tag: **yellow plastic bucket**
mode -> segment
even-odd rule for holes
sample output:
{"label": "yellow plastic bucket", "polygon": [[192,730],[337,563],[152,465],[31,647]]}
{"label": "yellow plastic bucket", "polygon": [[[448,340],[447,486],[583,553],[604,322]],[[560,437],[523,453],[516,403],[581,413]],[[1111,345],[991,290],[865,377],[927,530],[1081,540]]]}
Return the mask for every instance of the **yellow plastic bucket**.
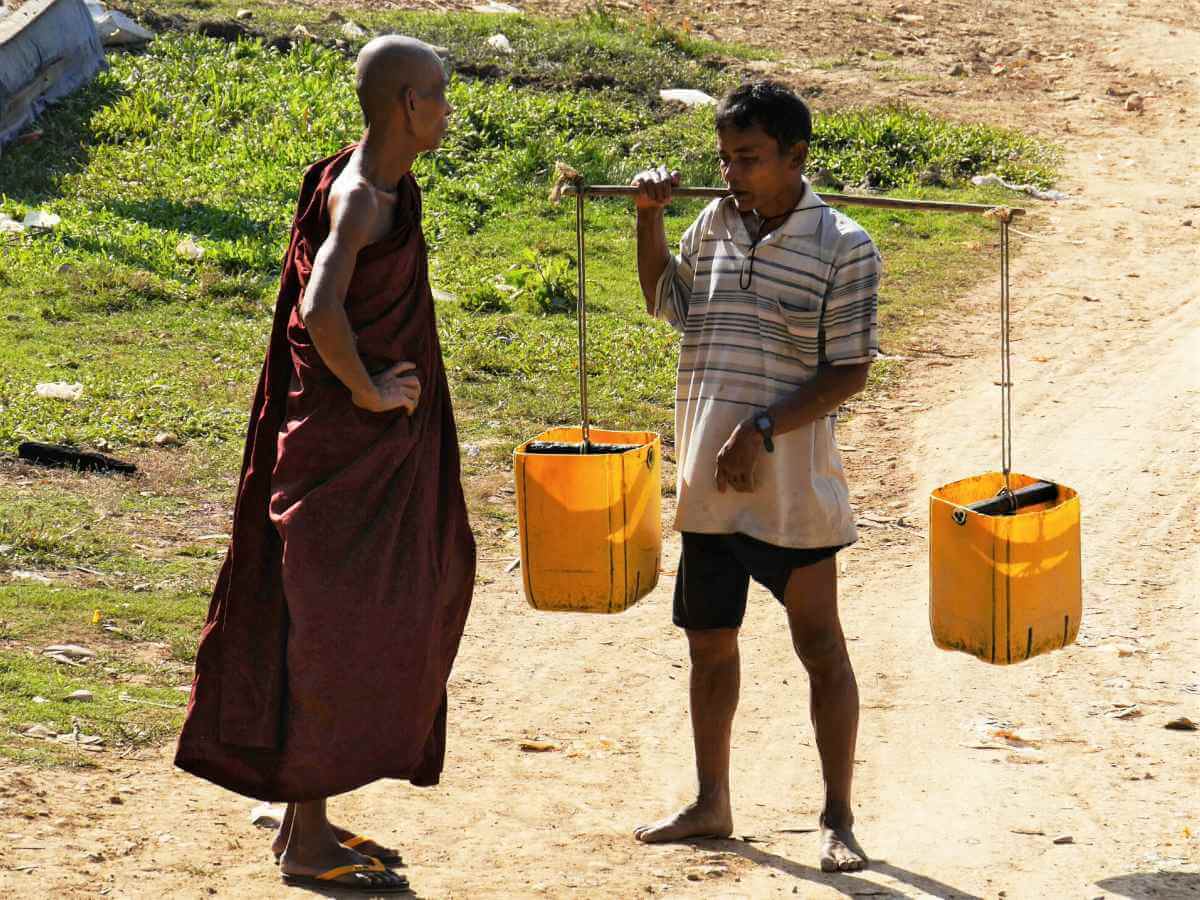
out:
{"label": "yellow plastic bucket", "polygon": [[590,429],[591,444],[631,445],[631,449],[616,453],[560,454],[529,452],[535,442],[580,443],[581,428],[552,429],[517,447],[513,457],[523,579],[526,598],[538,610],[615,613],[630,607],[656,586],[661,554],[660,437],[652,432],[621,432]]}
{"label": "yellow plastic bucket", "polygon": [[[930,498],[930,625],[934,642],[941,649],[963,651],[991,664],[1008,665],[1063,647],[1076,639],[1082,614],[1080,503],[1076,492],[1059,484],[1055,500],[1018,510],[1012,515],[982,515],[966,508],[968,504],[994,497],[1005,484],[1002,473],[989,473],[938,487]],[[1035,483],[1038,479],[1012,473],[1009,480],[1013,491]]]}

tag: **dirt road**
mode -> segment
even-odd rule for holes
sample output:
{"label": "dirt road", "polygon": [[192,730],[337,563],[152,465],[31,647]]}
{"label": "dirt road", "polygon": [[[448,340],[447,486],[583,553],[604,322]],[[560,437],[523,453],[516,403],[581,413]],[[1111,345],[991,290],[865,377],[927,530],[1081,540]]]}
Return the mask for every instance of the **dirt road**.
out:
{"label": "dirt road", "polygon": [[[684,801],[693,787],[684,643],[669,623],[670,576],[640,607],[613,619],[535,614],[523,605],[518,577],[487,561],[451,692],[451,752],[444,786],[432,792],[381,783],[333,803],[336,815],[404,848],[413,885],[427,897],[845,897],[1200,898],[1200,733],[1164,729],[1178,715],[1200,720],[1200,639],[1197,634],[1200,347],[1200,187],[1197,176],[1200,33],[1184,7],[1105,1],[1055,6],[1055,41],[1073,47],[1050,91],[982,82],[930,101],[1029,122],[1067,142],[1065,201],[1018,228],[1031,231],[1013,268],[1018,470],[1070,483],[1084,500],[1085,618],[1078,645],[1013,668],[994,668],[932,648],[926,622],[926,497],[934,485],[995,467],[998,461],[997,304],[993,280],[935,322],[919,345],[889,349],[913,357],[909,381],[890,400],[860,407],[841,435],[864,528],[862,542],[844,555],[843,610],[864,703],[856,784],[859,838],[875,860],[869,873],[830,876],[816,870],[815,826],[821,781],[807,715],[807,682],[791,651],[780,611],[760,592],[744,628],[743,699],[735,730],[736,840],[646,848],[633,843],[630,828]],[[103,761],[99,771],[0,772],[5,804],[0,892],[8,896],[284,896],[265,849],[269,835],[249,825],[250,803],[171,770],[167,751],[151,762]],[[986,723],[1023,735],[1031,745],[1007,750],[972,749]],[[1030,34],[1046,14],[1024,4],[1004,4],[1013,30]],[[1112,83],[1133,84],[1147,95],[1142,115],[1104,93]],[[558,743],[558,752],[522,753],[517,741],[537,735]],[[671,544],[664,565],[673,572],[677,549]]]}

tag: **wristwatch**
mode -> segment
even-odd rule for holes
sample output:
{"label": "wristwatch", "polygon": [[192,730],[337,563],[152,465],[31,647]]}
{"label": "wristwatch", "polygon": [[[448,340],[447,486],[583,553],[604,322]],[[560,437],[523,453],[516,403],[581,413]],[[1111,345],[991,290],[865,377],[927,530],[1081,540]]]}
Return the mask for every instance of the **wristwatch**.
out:
{"label": "wristwatch", "polygon": [[753,418],[753,424],[757,431],[761,434],[765,450],[769,453],[773,452],[774,446],[772,438],[774,425],[773,419],[768,411],[764,410],[755,414]]}

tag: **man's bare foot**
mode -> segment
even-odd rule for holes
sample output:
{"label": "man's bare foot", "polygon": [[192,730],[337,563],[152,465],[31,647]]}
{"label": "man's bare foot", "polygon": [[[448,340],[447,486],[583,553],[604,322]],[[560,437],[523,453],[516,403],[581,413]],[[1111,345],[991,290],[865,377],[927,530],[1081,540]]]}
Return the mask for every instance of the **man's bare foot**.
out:
{"label": "man's bare foot", "polygon": [[731,809],[728,796],[718,798],[697,800],[674,815],[651,824],[640,826],[634,830],[635,839],[645,843],[656,843],[680,841],[692,838],[727,838],[732,834],[733,826]]}
{"label": "man's bare foot", "polygon": [[842,827],[829,826],[822,816],[820,823],[820,836],[821,840],[820,861],[821,870],[825,872],[848,871],[858,871],[868,867],[868,859],[865,852],[858,843],[849,825]]}

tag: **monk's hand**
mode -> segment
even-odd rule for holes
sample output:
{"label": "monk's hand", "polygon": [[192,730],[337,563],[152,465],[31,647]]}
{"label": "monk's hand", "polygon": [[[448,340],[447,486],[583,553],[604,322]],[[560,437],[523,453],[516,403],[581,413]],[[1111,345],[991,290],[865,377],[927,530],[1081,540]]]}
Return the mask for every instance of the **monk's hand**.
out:
{"label": "monk's hand", "polygon": [[382,372],[371,377],[372,390],[352,397],[354,404],[371,412],[385,412],[402,409],[411,415],[420,400],[421,386],[418,376],[410,373],[417,367],[412,362],[400,362]]}
{"label": "monk's hand", "polygon": [[664,165],[653,169],[646,170],[637,174],[630,184],[639,189],[635,199],[636,208],[645,210],[661,209],[671,202],[673,190],[680,182],[680,173],[669,171]]}
{"label": "monk's hand", "polygon": [[738,425],[718,453],[715,474],[715,484],[719,492],[724,493],[728,487],[737,492],[749,493],[754,491],[757,486],[757,470],[762,448],[762,437],[751,421],[747,420]]}

